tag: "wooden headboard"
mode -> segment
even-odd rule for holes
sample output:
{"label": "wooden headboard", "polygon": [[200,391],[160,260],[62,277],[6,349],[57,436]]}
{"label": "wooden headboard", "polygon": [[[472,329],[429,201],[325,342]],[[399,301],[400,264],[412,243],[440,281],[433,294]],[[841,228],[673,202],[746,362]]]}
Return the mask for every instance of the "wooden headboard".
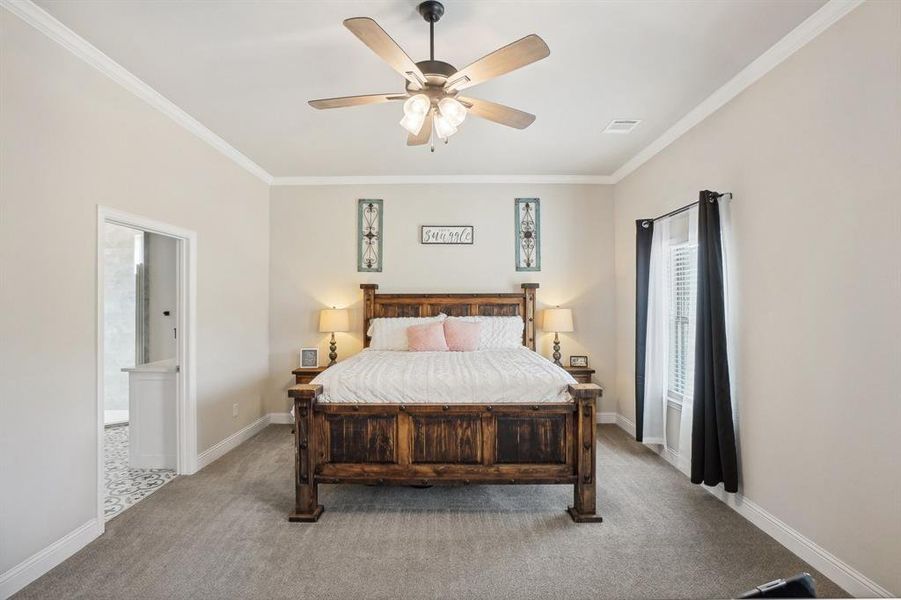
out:
{"label": "wooden headboard", "polygon": [[429,317],[443,313],[449,316],[522,316],[524,320],[523,344],[535,351],[535,320],[537,283],[523,283],[521,293],[429,294],[425,293],[395,294],[378,294],[378,284],[361,284],[364,296],[364,309],[363,332],[364,347],[368,347],[371,339],[366,335],[371,318],[390,317]]}

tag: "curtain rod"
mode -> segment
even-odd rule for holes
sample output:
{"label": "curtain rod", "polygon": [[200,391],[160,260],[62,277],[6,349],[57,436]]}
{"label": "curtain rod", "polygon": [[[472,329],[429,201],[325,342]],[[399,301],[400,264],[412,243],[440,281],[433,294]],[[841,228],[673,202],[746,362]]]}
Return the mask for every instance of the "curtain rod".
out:
{"label": "curtain rod", "polygon": [[[642,226],[647,229],[649,222],[653,222],[676,215],[698,205],[700,201],[696,201],[689,204],[652,219],[643,221]],[[725,197],[732,200],[732,195],[731,191],[726,193],[716,193],[715,196],[717,199]]]}

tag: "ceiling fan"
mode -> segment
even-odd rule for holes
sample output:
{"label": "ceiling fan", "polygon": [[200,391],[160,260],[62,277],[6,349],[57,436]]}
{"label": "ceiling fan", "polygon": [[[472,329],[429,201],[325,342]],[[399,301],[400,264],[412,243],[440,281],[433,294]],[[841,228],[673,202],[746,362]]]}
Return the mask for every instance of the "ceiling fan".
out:
{"label": "ceiling fan", "polygon": [[550,53],[548,46],[538,35],[532,34],[490,53],[460,70],[443,61],[434,60],[434,25],[445,14],[443,3],[433,0],[428,0],[418,5],[418,10],[430,27],[430,59],[414,63],[404,51],[373,19],[366,17],[351,18],[344,21],[344,25],[383,60],[406,79],[406,92],[398,94],[378,94],[321,99],[309,101],[310,106],[319,109],[331,109],[404,100],[401,124],[409,133],[406,145],[415,146],[430,144],[433,152],[435,137],[447,143],[448,138],[456,132],[468,113],[504,125],[520,129],[528,127],[535,119],[535,115],[499,104],[466,96],[460,96],[459,92],[547,57]]}

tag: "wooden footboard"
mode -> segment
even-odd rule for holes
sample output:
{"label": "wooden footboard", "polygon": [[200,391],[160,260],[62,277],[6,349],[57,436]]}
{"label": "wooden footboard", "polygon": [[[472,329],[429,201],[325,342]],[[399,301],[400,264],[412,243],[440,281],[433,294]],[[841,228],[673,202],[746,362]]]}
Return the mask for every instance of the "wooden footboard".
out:
{"label": "wooden footboard", "polygon": [[601,521],[596,514],[595,406],[602,389],[593,384],[578,384],[568,387],[574,402],[554,404],[368,405],[326,404],[318,402],[322,385],[296,385],[288,391],[295,408],[295,509],[289,516],[290,521],[316,521],[324,510],[318,501],[318,484],[357,483],[398,485],[541,484],[565,484],[574,485],[574,501],[568,512],[576,522]]}

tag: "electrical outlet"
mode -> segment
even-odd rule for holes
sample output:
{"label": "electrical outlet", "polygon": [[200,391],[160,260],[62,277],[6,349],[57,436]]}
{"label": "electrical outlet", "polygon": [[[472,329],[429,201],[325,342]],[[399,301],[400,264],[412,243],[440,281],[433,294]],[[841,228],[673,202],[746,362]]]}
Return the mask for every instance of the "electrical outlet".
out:
{"label": "electrical outlet", "polygon": [[238,407],[239,407],[238,403],[234,403],[232,409],[232,414],[233,418],[236,418],[238,415]]}

